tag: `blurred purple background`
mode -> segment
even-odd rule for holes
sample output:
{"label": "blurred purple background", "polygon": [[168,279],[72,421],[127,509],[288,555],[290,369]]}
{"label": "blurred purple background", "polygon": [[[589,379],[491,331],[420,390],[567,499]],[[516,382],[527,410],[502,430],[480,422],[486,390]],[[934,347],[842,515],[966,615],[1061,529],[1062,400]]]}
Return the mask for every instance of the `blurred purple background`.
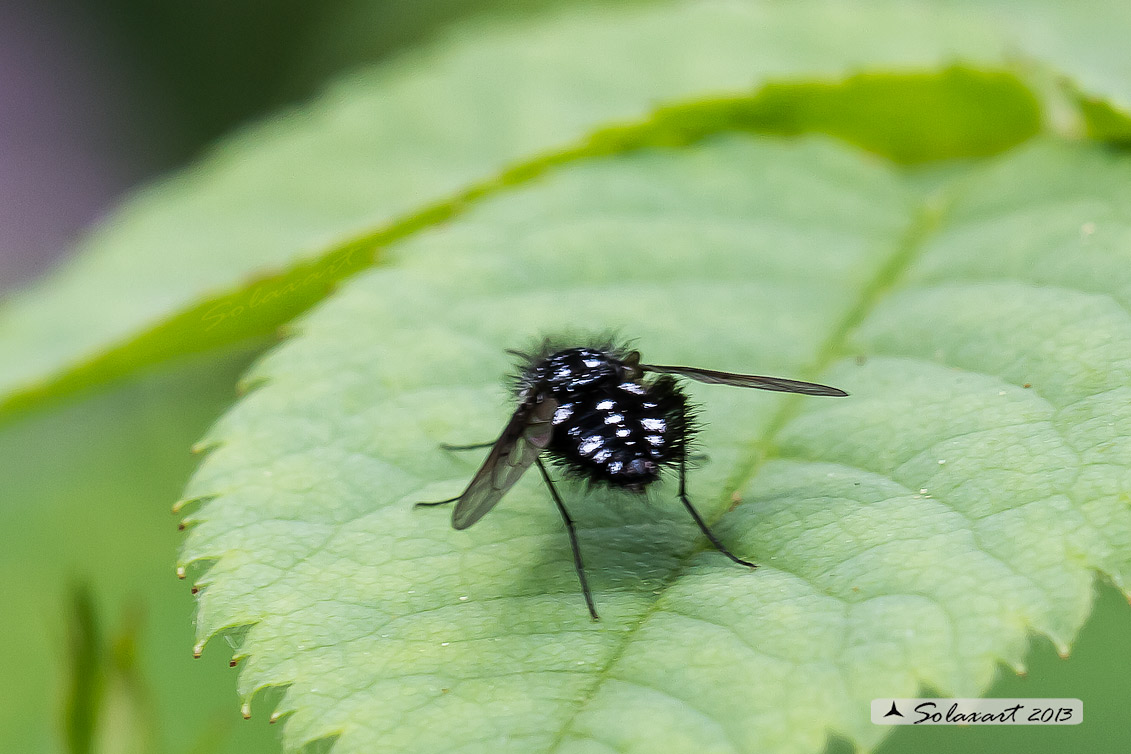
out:
{"label": "blurred purple background", "polygon": [[[331,20],[367,8],[379,29],[385,13],[402,6],[380,0],[199,0],[0,0],[0,293],[47,270],[79,235],[136,183],[189,161],[200,149],[242,121],[307,96],[343,65],[379,57],[389,49],[389,35],[373,35],[385,42],[359,51],[353,60],[333,60],[313,71],[309,63],[319,50],[336,48]],[[454,0],[418,0],[423,9]],[[459,6],[475,5],[474,0],[455,0]]]}
{"label": "blurred purple background", "polygon": [[115,57],[116,49],[99,41],[107,39],[93,28],[95,20],[71,7],[47,0],[36,4],[0,2],[0,290],[5,290],[47,269],[73,239],[131,185],[162,166],[153,142],[145,137],[161,126],[162,109],[145,106],[154,99],[151,83],[142,80],[137,70]]}
{"label": "blurred purple background", "polygon": [[136,183],[186,163],[205,146],[236,125],[291,102],[305,100],[338,71],[385,57],[398,49],[417,44],[464,15],[493,8],[526,14],[558,0],[145,0],[0,0],[0,294],[46,271],[82,232]]}

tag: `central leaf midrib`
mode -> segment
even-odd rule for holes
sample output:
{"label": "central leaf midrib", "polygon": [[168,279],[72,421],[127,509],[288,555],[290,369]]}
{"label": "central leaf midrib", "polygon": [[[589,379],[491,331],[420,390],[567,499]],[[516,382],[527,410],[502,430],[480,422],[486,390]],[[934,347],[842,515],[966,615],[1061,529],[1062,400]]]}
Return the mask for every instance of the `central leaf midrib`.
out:
{"label": "central leaf midrib", "polygon": [[[801,377],[812,379],[842,353],[848,336],[867,316],[887,293],[893,289],[925,247],[927,238],[938,229],[949,204],[938,201],[944,194],[943,190],[920,197],[913,207],[911,219],[888,258],[868,284],[864,286],[856,303],[846,314],[821,346],[812,365],[801,370]],[[658,612],[663,596],[683,575],[692,559],[707,549],[701,536],[698,543],[683,556],[655,592],[656,597],[631,627],[624,632],[620,643],[594,675],[594,679],[545,751],[549,754],[558,750],[572,728],[579,714],[585,709],[601,687],[611,678],[610,674],[645,623]],[[729,498],[729,490],[743,489],[767,461],[778,456],[774,439],[802,407],[800,396],[784,397],[761,437],[753,441],[747,459],[739,464],[736,471],[724,485],[722,495]],[[709,525],[714,526],[729,510],[729,506],[721,506],[722,514],[707,518]]]}

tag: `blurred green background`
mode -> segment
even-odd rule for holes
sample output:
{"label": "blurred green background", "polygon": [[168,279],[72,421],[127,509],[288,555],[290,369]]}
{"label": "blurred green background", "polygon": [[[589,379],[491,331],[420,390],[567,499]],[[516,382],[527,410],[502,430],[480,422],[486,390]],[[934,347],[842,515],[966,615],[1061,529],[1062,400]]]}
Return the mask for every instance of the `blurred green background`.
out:
{"label": "blurred green background", "polygon": [[[170,508],[196,462],[187,449],[234,399],[237,375],[268,342],[184,361],[3,425],[0,437],[0,752],[271,752],[279,748],[261,703],[250,721],[241,720],[228,656],[213,645],[199,661],[191,659],[193,603],[187,585],[174,579],[172,565],[179,538]],[[45,271],[73,238],[131,186],[189,161],[217,137],[264,113],[310,96],[334,73],[417,44],[474,11],[532,12],[554,0],[335,0],[202,0],[156,3],[139,0],[27,0],[0,5],[0,292]],[[1095,613],[1069,659],[1058,658],[1046,640],[1035,641],[1026,678],[1005,670],[989,696],[1084,697],[1086,720],[1120,719],[1131,670],[1131,612],[1114,588],[1101,586]],[[883,746],[884,753],[910,752],[1118,750],[1110,727],[1086,724],[1074,727],[901,729]],[[92,749],[84,731],[97,712],[98,724]],[[833,741],[832,751],[851,751],[845,742]]]}

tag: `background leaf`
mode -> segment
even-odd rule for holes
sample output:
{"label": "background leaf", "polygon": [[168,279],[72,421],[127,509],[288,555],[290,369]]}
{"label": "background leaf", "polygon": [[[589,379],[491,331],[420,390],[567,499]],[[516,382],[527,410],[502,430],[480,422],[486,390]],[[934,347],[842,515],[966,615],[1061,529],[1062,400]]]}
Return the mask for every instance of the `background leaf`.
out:
{"label": "background leaf", "polygon": [[328,293],[338,282],[372,263],[374,249],[453,217],[484,197],[521,185],[557,165],[654,145],[684,145],[721,131],[734,130],[785,135],[826,132],[900,162],[915,163],[996,153],[1035,135],[1041,127],[1041,107],[1031,91],[1011,73],[954,67],[938,72],[856,75],[840,82],[769,84],[753,94],[665,106],[643,121],[600,129],[579,145],[511,167],[489,181],[470,186],[463,194],[429,207],[378,232],[352,239],[313,260],[198,304],[132,340],[34,387],[21,389],[0,404],[0,417],[170,358],[271,331],[273,327]]}
{"label": "background leaf", "polygon": [[[79,258],[0,307],[0,348],[13,356],[0,363],[0,411],[8,413],[184,354],[205,351],[267,334],[322,298],[338,280],[371,264],[377,249],[397,236],[444,217],[450,205],[511,169],[584,144],[593,131],[626,120],[642,120],[657,103],[743,93],[771,79],[838,78],[865,70],[932,68],[957,62],[1068,74],[1079,88],[1076,110],[1059,112],[1060,120],[1083,120],[1083,128],[1097,139],[1125,142],[1131,130],[1122,41],[1131,29],[1131,13],[1110,3],[1089,2],[1087,9],[1061,3],[872,2],[850,6],[828,0],[792,3],[696,3],[587,4],[516,20],[482,19],[448,35],[430,49],[349,78],[313,104],[231,138],[196,166],[137,195],[81,245]],[[905,134],[892,141],[889,124],[879,119],[871,143],[914,152],[925,148]],[[832,112],[804,111],[808,122],[825,121],[835,133],[846,111],[842,105]]]}
{"label": "background leaf", "polygon": [[[386,268],[360,276],[303,321],[298,334],[252,372],[261,385],[220,422],[204,443],[215,448],[189,486],[188,498],[207,500],[192,520],[183,562],[204,561],[198,637],[243,625],[241,694],[284,683],[287,745],[337,734],[336,751],[687,751],[818,751],[830,730],[870,747],[883,732],[866,719],[875,696],[912,696],[922,684],[953,695],[977,695],[992,681],[998,660],[1020,667],[1031,629],[1045,633],[1064,652],[1089,612],[1095,570],[1125,584],[1131,545],[1123,387],[1131,348],[1126,312],[1128,160],[1096,150],[1047,142],[1016,150],[993,163],[907,174],[841,145],[732,137],[681,150],[655,150],[563,168],[531,187],[486,201],[456,221],[396,246]],[[666,486],[647,502],[600,493],[570,495],[603,622],[587,621],[557,515],[534,479],[525,480],[488,519],[465,533],[450,530],[446,516],[410,504],[458,493],[479,460],[440,453],[437,444],[493,437],[507,416],[501,350],[544,330],[622,328],[653,360],[821,379],[854,393],[844,400],[801,399],[694,385],[708,425],[702,443],[711,460],[692,478],[692,494],[723,537],[764,567],[752,575],[705,548]]]}
{"label": "background leaf", "polygon": [[[745,94],[768,79],[838,78],[865,68],[934,68],[957,60],[998,62],[1003,58],[998,30],[967,14],[897,5],[852,9],[840,3],[747,4],[699,1],[611,7],[586,5],[519,21],[469,23],[433,47],[342,81],[316,102],[229,138],[191,169],[140,192],[84,241],[80,254],[39,285],[10,296],[0,311],[0,395],[75,390],[168,358],[263,336],[324,296],[338,276],[304,266],[341,247],[332,265],[340,273],[368,266],[385,230],[404,222],[412,227],[431,208],[499,175],[505,168],[582,144],[594,129],[645,118],[657,104],[712,96]],[[279,270],[295,273],[291,278],[253,283]]]}
{"label": "background leaf", "polygon": [[[1066,3],[1059,0],[1039,0],[1032,2],[1021,0],[946,0],[955,9],[964,7],[967,13],[986,14],[987,21],[999,27],[1015,49],[1023,50],[1031,58],[1049,65],[1057,74],[1067,77],[1073,86],[1110,108],[1110,116],[1122,123],[1124,143],[1131,128],[1131,59],[1123,53],[1124,41],[1131,26],[1131,5],[1097,0]],[[1092,114],[1085,110],[1085,120],[1092,120]]]}

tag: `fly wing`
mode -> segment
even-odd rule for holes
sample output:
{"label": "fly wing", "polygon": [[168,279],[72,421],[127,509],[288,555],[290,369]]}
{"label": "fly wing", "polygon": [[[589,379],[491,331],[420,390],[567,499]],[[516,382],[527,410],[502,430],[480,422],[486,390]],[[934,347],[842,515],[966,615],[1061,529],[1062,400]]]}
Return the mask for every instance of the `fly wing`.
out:
{"label": "fly wing", "polygon": [[536,385],[521,405],[516,409],[508,424],[492,448],[486,459],[456,503],[452,518],[453,528],[466,529],[483,517],[518,480],[551,441],[553,415],[560,404]]}
{"label": "fly wing", "polygon": [[640,365],[640,369],[646,371],[673,374],[689,378],[700,382],[754,388],[765,390],[823,396],[847,396],[848,393],[838,388],[812,383],[781,378],[731,373],[712,370],[678,366]]}

